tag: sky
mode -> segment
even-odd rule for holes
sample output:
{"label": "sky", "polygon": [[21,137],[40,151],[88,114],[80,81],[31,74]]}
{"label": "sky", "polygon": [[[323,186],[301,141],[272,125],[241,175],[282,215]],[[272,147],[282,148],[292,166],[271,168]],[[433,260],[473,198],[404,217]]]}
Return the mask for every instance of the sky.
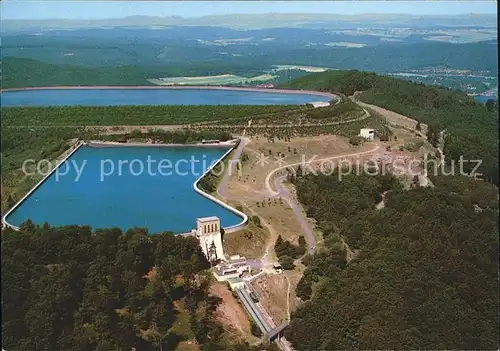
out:
{"label": "sky", "polygon": [[284,13],[330,13],[350,15],[369,13],[395,13],[425,15],[451,15],[475,13],[480,14],[495,14],[497,10],[496,1],[355,1],[264,1],[186,1],[182,2],[166,1],[110,1],[106,2],[96,1],[78,1],[44,0],[40,1],[18,0],[4,0],[0,2],[2,19],[94,19],[119,18],[136,15],[155,16],[170,16],[197,17],[209,15],[241,14]]}

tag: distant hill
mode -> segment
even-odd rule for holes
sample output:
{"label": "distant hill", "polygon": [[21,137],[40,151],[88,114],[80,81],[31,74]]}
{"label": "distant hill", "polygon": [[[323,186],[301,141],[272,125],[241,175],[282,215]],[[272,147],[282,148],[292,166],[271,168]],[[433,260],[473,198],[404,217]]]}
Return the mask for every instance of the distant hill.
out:
{"label": "distant hill", "polygon": [[180,76],[214,75],[227,73],[238,74],[253,74],[253,70],[246,67],[221,65],[220,63],[207,62],[194,65],[186,64],[166,67],[150,66],[126,65],[114,67],[84,67],[75,65],[59,64],[51,64],[27,58],[9,57],[4,57],[2,61],[2,88],[10,88],[65,85],[74,86],[121,85],[155,85],[147,80],[161,77]]}
{"label": "distant hill", "polygon": [[[157,66],[163,69],[192,64],[195,69],[202,66],[244,67],[248,70],[265,69],[277,64],[302,65],[387,72],[434,67],[444,67],[456,69],[497,71],[498,46],[492,41],[461,44],[430,42],[420,37],[414,37],[403,43],[389,43],[366,35],[358,36],[355,43],[345,42],[355,40],[340,34],[336,36],[327,33],[323,30],[283,28],[241,32],[222,28],[196,27],[181,27],[168,30],[128,29],[105,30],[101,29],[49,32],[43,35],[3,35],[2,40],[2,57],[22,57],[55,64],[66,64],[93,67],[146,66]],[[347,46],[330,46],[328,39]],[[354,45],[365,47],[348,47]]]}
{"label": "distant hill", "polygon": [[350,95],[357,91],[363,91],[360,97],[362,101],[382,107],[402,114],[427,124],[432,135],[428,135],[431,142],[436,140],[438,131],[446,130],[446,134],[444,152],[449,160],[458,160],[461,154],[465,160],[482,160],[482,165],[480,171],[484,173],[486,178],[497,185],[499,180],[498,159],[499,144],[498,137],[498,107],[486,107],[465,94],[440,87],[423,85],[371,73],[356,71],[329,71],[309,75],[292,81],[282,87],[297,89],[308,89],[343,93]]}
{"label": "distant hill", "polygon": [[55,19],[33,20],[2,20],[2,31],[16,31],[28,29],[51,29],[64,28],[68,29],[83,28],[114,27],[189,26],[219,26],[245,29],[254,28],[299,27],[303,28],[320,27],[333,29],[338,28],[358,28],[376,23],[378,27],[401,25],[412,27],[460,26],[465,27],[476,26],[497,28],[496,15],[475,14],[451,16],[426,16],[403,14],[373,14],[351,15],[325,14],[294,14],[271,13],[267,14],[239,14],[215,15],[192,18],[185,18],[177,16],[162,17],[146,16],[136,16],[114,19],[84,20],[67,20]]}
{"label": "distant hill", "polygon": [[66,65],[56,65],[25,58],[13,58],[7,57],[2,60],[2,88],[10,88],[36,86],[80,85],[153,85],[147,81],[148,71],[145,69],[131,66],[116,68],[91,68]]}

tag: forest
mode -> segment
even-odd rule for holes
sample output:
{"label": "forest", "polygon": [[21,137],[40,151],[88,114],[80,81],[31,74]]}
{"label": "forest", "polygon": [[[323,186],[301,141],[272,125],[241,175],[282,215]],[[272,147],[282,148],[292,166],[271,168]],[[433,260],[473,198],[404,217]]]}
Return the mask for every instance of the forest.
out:
{"label": "forest", "polygon": [[86,226],[52,227],[46,223],[42,226],[36,226],[28,220],[21,226],[20,233],[7,228],[2,231],[2,346],[7,350],[97,350],[101,351],[118,350],[174,350],[181,341],[194,340],[202,350],[262,350],[233,340],[230,344],[222,326],[213,317],[213,313],[219,302],[219,297],[209,295],[210,273],[206,270],[209,266],[195,238],[177,237],[168,232],[150,235],[146,229],[136,228],[123,232],[116,228],[93,230]]}
{"label": "forest", "polygon": [[[276,38],[273,42],[256,39],[246,42],[228,43],[222,52],[213,38],[241,35],[239,31],[222,34],[228,30],[210,27],[188,27],[164,30],[117,29],[111,30],[101,29],[53,32],[42,36],[32,35],[4,35],[2,45],[3,50],[2,67],[2,88],[37,86],[78,85],[153,85],[147,79],[166,77],[204,76],[222,74],[236,74],[242,76],[253,76],[268,73],[273,69],[273,65],[298,65],[315,66],[339,69],[358,69],[381,72],[395,72],[423,68],[444,67],[477,71],[486,70],[497,72],[498,48],[494,41],[458,44],[429,41],[415,36],[405,43],[388,43],[373,35],[338,36],[325,29],[289,29],[285,28],[248,32],[249,37],[253,35]],[[376,41],[370,45],[358,48],[328,46],[335,36],[341,42]],[[273,73],[279,75],[278,83],[305,74],[299,70]],[[322,40],[322,45],[307,45]]]}
{"label": "forest", "polygon": [[283,86],[295,89],[309,89],[343,93],[350,96],[355,92],[363,92],[359,97],[361,101],[382,107],[409,117],[429,125],[429,130],[435,134],[445,129],[445,139],[444,152],[448,160],[458,160],[461,155],[467,160],[484,160],[480,170],[486,180],[498,184],[499,180],[498,159],[499,146],[498,137],[498,105],[486,106],[477,102],[472,98],[463,93],[436,86],[428,86],[366,72],[354,71],[333,71],[314,74],[294,80]]}
{"label": "forest", "polygon": [[[303,260],[307,267],[296,289],[297,295],[307,302],[293,314],[291,324],[286,336],[297,350],[377,349],[498,349],[498,304],[499,292],[498,269],[498,190],[493,185],[465,177],[434,177],[435,187],[404,190],[392,176],[351,175],[339,181],[337,175],[328,176],[303,175],[296,178],[295,183],[299,199],[324,235],[325,248],[314,256]],[[358,254],[348,259],[346,244]],[[386,206],[376,210],[374,205],[383,200]]]}
{"label": "forest", "polygon": [[156,125],[187,124],[208,121],[225,121],[236,120],[241,121],[253,118],[257,118],[278,112],[300,109],[299,105],[163,105],[141,106],[136,105],[132,106],[71,106],[49,107],[12,107],[2,108],[2,122],[9,126],[75,126],[98,125]]}
{"label": "forest", "polygon": [[314,108],[302,105],[194,105],[122,106],[70,106],[48,107],[9,107],[3,108],[3,121],[6,126],[27,127],[55,127],[70,126],[74,127],[94,125],[98,126],[143,125],[172,125],[177,124],[205,126],[212,122],[211,127],[216,126],[213,122],[219,122],[225,125],[246,125],[251,118],[252,124],[263,125],[272,124],[295,125],[299,123],[304,124],[325,124],[357,119],[364,115],[363,110],[353,102],[344,99],[340,102],[326,107]]}
{"label": "forest", "polygon": [[294,260],[304,255],[306,251],[306,243],[304,235],[299,236],[298,241],[299,244],[297,245],[292,244],[289,240],[283,240],[282,236],[278,234],[278,237],[275,243],[274,248],[275,253],[282,268],[286,270],[291,270],[295,268]]}

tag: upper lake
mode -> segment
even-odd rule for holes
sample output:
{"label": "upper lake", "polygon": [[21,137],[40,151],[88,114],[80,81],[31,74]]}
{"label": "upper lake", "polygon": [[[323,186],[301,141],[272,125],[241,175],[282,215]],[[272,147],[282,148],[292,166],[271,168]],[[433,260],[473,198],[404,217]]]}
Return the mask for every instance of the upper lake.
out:
{"label": "upper lake", "polygon": [[224,228],[238,224],[243,221],[238,215],[194,191],[193,184],[209,166],[227,152],[228,148],[180,147],[100,147],[82,146],[68,159],[68,163],[60,166],[59,173],[54,172],[16,208],[7,216],[6,222],[19,227],[27,218],[40,225],[46,222],[54,226],[71,225],[90,225],[93,229],[118,227],[124,230],[134,227],[148,227],[150,234],[168,230],[175,233],[186,232],[196,227],[196,217],[218,216]]}
{"label": "upper lake", "polygon": [[332,100],[327,96],[302,93],[267,92],[221,89],[213,90],[209,89],[46,89],[42,90],[3,91],[1,99],[2,106],[8,107],[31,106],[74,106],[78,105],[87,106],[128,105],[300,105],[312,102]]}
{"label": "upper lake", "polygon": [[474,97],[476,101],[477,101],[481,103],[485,103],[489,100],[492,99],[498,101],[498,97],[496,96],[491,96],[479,95]]}

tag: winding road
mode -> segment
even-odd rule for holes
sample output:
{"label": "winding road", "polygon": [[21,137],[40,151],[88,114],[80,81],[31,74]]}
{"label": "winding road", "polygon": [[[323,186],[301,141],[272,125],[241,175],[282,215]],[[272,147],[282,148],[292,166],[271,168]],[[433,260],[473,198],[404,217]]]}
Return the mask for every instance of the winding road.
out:
{"label": "winding road", "polygon": [[280,170],[298,166],[304,167],[313,163],[325,161],[329,161],[342,158],[354,157],[372,153],[378,150],[380,148],[377,144],[375,147],[369,150],[350,154],[340,155],[313,160],[308,163],[300,162],[279,167],[268,173],[265,181],[267,190],[272,196],[270,197],[280,197],[286,200],[290,207],[293,211],[303,230],[309,244],[309,254],[313,255],[316,247],[316,241],[312,230],[308,223],[307,218],[303,212],[301,207],[290,195],[288,191],[284,186],[282,182],[286,180],[287,175],[281,175],[274,180],[276,191],[270,186],[270,180],[274,174]]}
{"label": "winding road", "polygon": [[[312,159],[308,161],[303,161],[284,165],[271,170],[267,175],[265,179],[265,187],[271,198],[281,197],[286,200],[288,204],[294,213],[303,231],[309,246],[308,253],[312,255],[315,253],[316,245],[316,240],[313,231],[310,226],[300,204],[293,198],[283,184],[286,179],[287,175],[280,175],[274,179],[274,183],[275,191],[271,185],[271,180],[279,171],[299,166],[305,169],[312,164],[320,162],[359,156],[371,153],[376,151],[380,148],[377,144],[375,147],[369,150],[355,153],[332,156],[319,159]],[[238,160],[244,149],[251,141],[249,138],[245,137],[246,128],[240,138],[240,143],[234,151],[231,158],[228,163],[228,169],[224,174],[217,188],[217,195],[223,199],[231,199],[226,193],[225,189],[233,170],[233,161]],[[249,260],[248,263],[253,268],[261,268],[270,264],[264,260]],[[369,111],[363,108],[365,114],[361,119],[367,118],[371,115]],[[242,200],[240,199],[232,199],[234,200]]]}
{"label": "winding road", "polygon": [[[338,155],[319,159],[314,159],[307,162],[299,162],[278,167],[268,173],[265,180],[265,186],[271,198],[280,197],[286,201],[294,213],[303,231],[309,246],[308,252],[312,255],[315,253],[316,245],[316,240],[313,232],[301,207],[290,194],[283,184],[286,179],[287,175],[282,175],[274,179],[274,183],[275,191],[271,186],[271,178],[279,171],[292,167],[300,166],[305,168],[309,165],[320,162],[359,156],[369,154],[377,151],[380,147],[377,145],[369,150],[355,153]],[[226,194],[225,190],[231,174],[233,165],[231,161],[239,159],[245,147],[250,143],[250,138],[242,137],[240,143],[233,153],[229,163],[229,168],[224,174],[217,189],[217,195],[223,199],[232,199]],[[260,260],[249,260],[249,263],[252,268],[260,268],[265,264]]]}

